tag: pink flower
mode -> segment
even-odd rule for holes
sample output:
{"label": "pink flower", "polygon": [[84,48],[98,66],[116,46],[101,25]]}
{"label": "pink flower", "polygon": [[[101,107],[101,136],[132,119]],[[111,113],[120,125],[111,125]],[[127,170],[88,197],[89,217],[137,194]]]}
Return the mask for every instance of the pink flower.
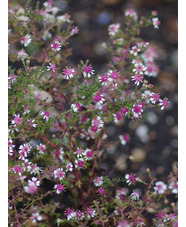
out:
{"label": "pink flower", "polygon": [[140,219],[139,218],[136,222],[136,227],[140,227],[145,226],[144,222]]}
{"label": "pink flower", "polygon": [[95,95],[94,100],[94,101],[100,105],[102,105],[105,100],[106,99],[102,96],[104,95],[100,95],[99,93]]}
{"label": "pink flower", "polygon": [[56,184],[55,186],[54,184],[54,189],[56,189],[56,193],[59,194],[64,191],[65,188],[64,185],[60,184]]}
{"label": "pink flower", "polygon": [[118,73],[115,72],[117,71],[109,70],[108,74],[110,77],[111,82],[112,81],[117,80],[118,76],[119,76]]}
{"label": "pink flower", "polygon": [[63,172],[63,168],[58,168],[56,171],[55,169],[53,173],[54,177],[54,178],[58,178],[60,180],[64,179],[65,175],[64,170]]}
{"label": "pink flower", "polygon": [[15,126],[20,125],[22,120],[20,117],[20,114],[15,114],[14,118],[11,123]]}
{"label": "pink flower", "polygon": [[84,69],[84,73],[83,71],[84,78],[90,78],[92,74],[93,75],[94,75],[94,71],[96,70],[93,70],[91,65],[88,66],[87,65]]}
{"label": "pink flower", "polygon": [[36,192],[37,190],[37,186],[40,186],[40,181],[38,180],[36,179],[38,178],[32,177],[32,181],[28,180],[28,186],[24,186],[25,193],[26,192],[32,194]]}
{"label": "pink flower", "polygon": [[165,98],[162,100],[163,99],[159,99],[159,105],[161,106],[161,110],[162,110],[167,107],[168,107],[169,104],[167,100],[169,99]]}
{"label": "pink flower", "polygon": [[142,83],[143,81],[143,76],[139,74],[132,76],[132,81],[135,81],[135,83],[138,87],[141,81]]}
{"label": "pink flower", "polygon": [[127,221],[123,220],[124,221],[120,221],[117,226],[118,227],[130,227],[129,223]]}
{"label": "pink flower", "polygon": [[59,150],[57,150],[55,154],[57,158],[61,159],[62,160],[63,160],[63,156],[64,152],[62,148]]}
{"label": "pink flower", "polygon": [[42,118],[46,120],[47,121],[48,121],[50,114],[49,112],[45,111],[46,112],[41,112],[40,115],[44,117]]}
{"label": "pink flower", "polygon": [[122,120],[122,115],[119,113],[115,113],[117,114],[113,114],[114,118],[114,122],[117,124],[121,122]]}
{"label": "pink flower", "polygon": [[157,14],[158,14],[156,10],[153,10],[152,13],[153,16],[157,16]]}
{"label": "pink flower", "polygon": [[148,62],[147,65],[145,73],[146,74],[149,76],[156,77],[159,70],[157,65],[153,62]]}
{"label": "pink flower", "polygon": [[73,78],[75,74],[75,70],[70,68],[66,68],[64,71],[64,78],[68,80],[68,79]]}
{"label": "pink flower", "polygon": [[78,155],[77,156],[78,158],[82,157],[83,153],[83,150],[81,148],[77,148],[76,152],[74,153]]}
{"label": "pink flower", "polygon": [[17,58],[23,60],[27,58],[28,57],[28,53],[27,55],[23,49],[17,52]]}
{"label": "pink flower", "polygon": [[133,71],[134,73],[139,74],[143,74],[146,69],[146,67],[141,63],[138,64],[137,62],[134,66],[136,67],[133,69]]}
{"label": "pink flower", "polygon": [[134,118],[139,118],[141,115],[143,111],[141,103],[140,105],[133,105],[132,111],[133,113]]}
{"label": "pink flower", "polygon": [[103,183],[103,176],[99,177],[94,178],[93,182],[95,186],[101,186]]}
{"label": "pink flower", "polygon": [[135,56],[137,56],[138,52],[140,52],[142,50],[136,46],[134,46],[133,46],[131,51],[130,49],[130,53],[134,55]]}
{"label": "pink flower", "polygon": [[71,162],[67,162],[66,165],[66,172],[68,171],[72,172],[70,171],[73,171],[73,164]]}
{"label": "pink flower", "polygon": [[127,194],[128,189],[119,189],[121,190],[117,190],[115,197],[119,199],[120,200],[124,200],[124,198]]}
{"label": "pink flower", "polygon": [[156,50],[153,46],[149,46],[144,53],[143,55],[142,53],[142,56],[145,62],[154,62],[152,61],[158,57],[158,55]]}
{"label": "pink flower", "polygon": [[68,208],[65,213],[66,217],[67,215],[67,220],[69,220],[75,217],[76,216],[76,212],[73,211],[75,210]]}
{"label": "pink flower", "polygon": [[75,160],[75,168],[80,168],[78,169],[84,168],[85,163],[84,159],[80,158],[79,160]]}
{"label": "pink flower", "polygon": [[36,223],[37,221],[41,221],[42,219],[42,215],[41,217],[39,211],[38,211],[34,213],[32,213],[31,220],[32,218],[32,223]]}
{"label": "pink flower", "polygon": [[32,40],[30,35],[28,34],[25,36],[24,36],[20,42],[22,44],[26,47],[30,44],[31,40]]}
{"label": "pink flower", "polygon": [[134,184],[136,180],[136,176],[135,178],[134,174],[127,174],[125,175],[126,183],[129,185]]}
{"label": "pink flower", "polygon": [[57,21],[58,23],[62,23],[66,22],[70,23],[70,15],[66,13],[67,14],[62,15],[57,17]]}
{"label": "pink flower", "polygon": [[161,181],[159,181],[155,183],[154,189],[156,193],[160,194],[164,194],[167,189],[167,185],[163,182]]}
{"label": "pink flower", "polygon": [[125,145],[126,145],[127,142],[129,142],[130,138],[128,134],[122,134],[124,135],[119,135],[119,138],[122,144]]}
{"label": "pink flower", "polygon": [[71,107],[75,113],[76,112],[81,111],[81,109],[82,109],[80,104],[78,103],[73,103],[75,104],[71,104]]}
{"label": "pink flower", "polygon": [[150,101],[154,104],[159,101],[160,95],[156,93],[152,93],[152,95],[150,99]]}
{"label": "pink flower", "polygon": [[159,29],[160,22],[158,18],[156,17],[157,18],[153,18],[152,20],[154,28]]}
{"label": "pink flower", "polygon": [[96,213],[96,211],[95,210],[91,208],[87,208],[86,213],[87,218],[89,219],[95,217]]}
{"label": "pink flower", "polygon": [[120,26],[120,25],[118,22],[117,24],[113,24],[109,26],[108,31],[109,31],[109,35],[113,36],[117,33],[118,33]]}
{"label": "pink flower", "polygon": [[173,194],[177,194],[178,192],[178,182],[176,182],[172,181],[169,186],[168,188],[171,189]]}
{"label": "pink flower", "polygon": [[47,71],[52,70],[54,73],[56,69],[56,65],[54,64],[49,63],[49,66],[47,66]]}
{"label": "pink flower", "polygon": [[79,31],[77,27],[76,27],[72,28],[72,29],[70,33],[70,35],[74,35],[78,33]]}
{"label": "pink flower", "polygon": [[102,85],[107,85],[107,83],[109,80],[108,76],[105,74],[103,75],[99,77],[98,76],[98,81],[102,83]]}
{"label": "pink flower", "polygon": [[38,125],[34,123],[35,121],[35,119],[31,120],[28,119],[26,124],[30,127],[34,127],[34,128]]}
{"label": "pink flower", "polygon": [[122,113],[120,114],[127,115],[128,111],[129,110],[125,107],[122,107],[120,111]]}
{"label": "pink flower", "polygon": [[132,9],[127,9],[125,12],[125,16],[129,16],[134,18],[136,20],[137,19],[137,15],[135,11]]}
{"label": "pink flower", "polygon": [[23,169],[19,166],[14,166],[16,167],[12,168],[14,172],[14,173],[18,173],[21,174],[22,170]]}
{"label": "pink flower", "polygon": [[83,153],[85,160],[91,160],[93,157],[93,151],[89,150],[91,149],[86,149]]}
{"label": "pink flower", "polygon": [[76,211],[75,214],[75,219],[78,220],[78,221],[83,220],[84,216],[84,213],[80,211]]}
{"label": "pink flower", "polygon": [[30,152],[31,148],[31,146],[27,144],[22,144],[24,145],[20,145],[19,149],[19,153],[20,155],[19,159],[24,160],[26,159],[24,158],[26,158],[28,153]]}
{"label": "pink flower", "polygon": [[38,153],[44,154],[45,149],[46,151],[46,146],[44,144],[40,143],[41,144],[36,146],[38,151],[40,152]]}
{"label": "pink flower", "polygon": [[99,194],[103,195],[104,193],[105,195],[105,191],[101,186],[98,190]]}
{"label": "pink flower", "polygon": [[51,43],[52,50],[56,51],[60,51],[61,49],[61,44],[57,41],[55,42],[52,44]]}
{"label": "pink flower", "polygon": [[140,194],[138,191],[133,191],[133,192],[130,196],[132,200],[139,200]]}

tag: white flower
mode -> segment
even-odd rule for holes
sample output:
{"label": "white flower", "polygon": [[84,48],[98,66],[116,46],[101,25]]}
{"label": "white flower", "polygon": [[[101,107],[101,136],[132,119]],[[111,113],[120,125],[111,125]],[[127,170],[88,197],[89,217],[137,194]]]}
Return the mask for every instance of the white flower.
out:
{"label": "white flower", "polygon": [[163,182],[161,181],[159,181],[155,183],[155,187],[154,188],[155,192],[157,192],[159,194],[164,194],[167,189],[167,185]]}
{"label": "white flower", "polygon": [[30,44],[31,40],[32,40],[30,35],[28,34],[25,36],[24,36],[20,42],[22,44],[26,47]]}
{"label": "white flower", "polygon": [[37,221],[41,221],[42,219],[42,215],[41,217],[39,211],[35,212],[37,213],[32,213],[32,218],[31,216],[32,222],[32,223],[36,223]]}
{"label": "white flower", "polygon": [[157,18],[153,18],[152,20],[154,28],[159,29],[159,26],[160,22],[158,18],[156,17]]}

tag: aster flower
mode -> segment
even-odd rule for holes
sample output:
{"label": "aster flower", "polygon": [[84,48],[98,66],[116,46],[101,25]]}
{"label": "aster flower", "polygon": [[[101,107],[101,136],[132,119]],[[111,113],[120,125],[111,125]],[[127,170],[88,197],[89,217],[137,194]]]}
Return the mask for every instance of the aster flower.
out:
{"label": "aster flower", "polygon": [[135,56],[137,56],[138,52],[142,51],[141,50],[139,47],[135,46],[133,46],[131,51],[130,49],[130,53],[134,55]]}
{"label": "aster flower", "polygon": [[83,220],[84,216],[84,213],[79,210],[75,212],[75,217],[74,218],[78,221]]}
{"label": "aster flower", "polygon": [[134,184],[136,180],[136,178],[134,174],[127,174],[125,175],[126,183],[129,185]]}
{"label": "aster flower", "polygon": [[62,161],[63,159],[64,152],[62,147],[59,151],[58,149],[55,154],[57,158],[61,159]]}
{"label": "aster flower", "polygon": [[165,98],[162,100],[163,99],[159,99],[159,105],[161,106],[161,110],[162,110],[167,107],[168,107],[169,104],[167,100],[169,99]]}
{"label": "aster flower", "polygon": [[169,184],[168,188],[171,189],[173,194],[177,194],[178,192],[178,182],[173,181]]}
{"label": "aster flower", "polygon": [[101,96],[98,92],[94,97],[94,103],[95,101],[98,105],[102,105],[105,100],[105,99],[102,94]]}
{"label": "aster flower", "polygon": [[72,172],[73,170],[73,164],[71,162],[67,162],[66,165],[66,173],[68,171]]}
{"label": "aster flower", "polygon": [[60,180],[64,179],[65,175],[64,170],[63,172],[63,168],[59,168],[55,170],[54,169],[54,173],[53,171],[54,178],[58,178]]}
{"label": "aster flower", "polygon": [[66,217],[67,215],[67,220],[71,220],[72,219],[76,216],[76,212],[72,209],[68,208],[65,213]]}
{"label": "aster flower", "polygon": [[86,149],[83,153],[85,160],[91,160],[93,157],[93,151],[89,150],[91,149]]}
{"label": "aster flower", "polygon": [[90,78],[92,74],[93,75],[94,75],[94,71],[96,70],[93,70],[91,65],[87,66],[84,68],[84,70],[83,74],[84,78]]}
{"label": "aster flower", "polygon": [[65,188],[63,184],[56,184],[55,186],[54,184],[54,189],[56,189],[56,193],[59,194],[64,191]]}
{"label": "aster flower", "polygon": [[152,91],[150,101],[154,104],[159,101],[160,95],[156,93],[153,93]]}
{"label": "aster flower", "polygon": [[119,113],[115,113],[117,114],[113,114],[114,120],[115,123],[118,124],[122,121],[122,115]]}
{"label": "aster flower", "polygon": [[167,189],[167,185],[163,182],[161,181],[157,181],[159,182],[156,182],[154,187],[154,191],[159,194],[164,194]]}
{"label": "aster flower", "polygon": [[95,186],[101,186],[103,183],[103,176],[99,177],[94,178],[93,182]]}
{"label": "aster flower", "polygon": [[66,13],[66,14],[59,16],[57,16],[56,20],[57,18],[57,23],[61,24],[62,23],[66,22],[70,23],[70,15]]}
{"label": "aster flower", "polygon": [[29,218],[33,220],[32,221],[33,224],[37,222],[37,221],[41,221],[42,220],[42,216],[41,216],[39,211],[38,211],[34,213],[33,212],[31,218]]}
{"label": "aster flower", "polygon": [[42,118],[47,121],[49,120],[50,114],[49,112],[45,111],[43,113],[43,111],[39,114],[44,117]]}
{"label": "aster flower", "polygon": [[132,111],[134,118],[139,118],[141,115],[143,111],[143,107],[142,109],[143,106],[140,104],[136,105],[133,105],[132,110]]}
{"label": "aster flower", "polygon": [[117,24],[113,24],[109,26],[108,31],[109,31],[109,35],[113,36],[117,33],[118,33],[120,26],[120,25],[118,22]]}
{"label": "aster flower", "polygon": [[66,68],[64,71],[64,78],[68,80],[74,77],[75,74],[75,70],[71,68]]}
{"label": "aster flower", "polygon": [[122,134],[124,135],[119,135],[119,139],[120,139],[122,145],[126,145],[127,142],[129,142],[130,138],[128,134]]}
{"label": "aster flower", "polygon": [[139,200],[140,194],[139,192],[135,190],[134,192],[133,190],[133,192],[130,196],[132,200]]}
{"label": "aster flower", "polygon": [[10,122],[15,126],[20,125],[22,120],[20,116],[20,114],[15,114],[14,119]]}
{"label": "aster flower", "polygon": [[40,154],[44,154],[44,152],[46,149],[46,145],[45,145],[41,143],[40,144],[36,146],[36,147]]}
{"label": "aster flower", "polygon": [[57,41],[55,41],[52,45],[51,43],[52,50],[56,51],[60,51],[61,49],[61,44]]}
{"label": "aster flower", "polygon": [[86,217],[89,219],[95,217],[96,213],[96,211],[95,210],[91,208],[87,208],[86,213]]}
{"label": "aster flower", "polygon": [[20,42],[22,44],[26,47],[30,44],[31,40],[32,40],[30,35],[28,34],[25,36],[24,36]]}
{"label": "aster flower", "polygon": [[153,24],[154,28],[159,29],[160,22],[158,18],[156,17],[152,19]]}
{"label": "aster flower", "polygon": [[100,187],[98,190],[99,194],[103,195],[104,193],[105,195],[105,191],[103,187]]}
{"label": "aster flower", "polygon": [[98,76],[98,80],[101,84],[106,86],[108,81],[111,79],[105,74],[103,75],[99,77]]}
{"label": "aster flower", "polygon": [[51,71],[55,72],[56,68],[56,65],[54,64],[49,63],[49,66],[47,66],[47,71],[53,70]]}
{"label": "aster flower", "polygon": [[139,74],[138,74],[136,75],[135,75],[131,77],[133,82],[134,80],[135,82],[135,83],[138,87],[141,81],[142,83],[143,81],[143,76]]}
{"label": "aster flower", "polygon": [[23,60],[27,58],[28,56],[28,54],[24,52],[26,51],[22,49],[23,50],[18,51],[17,54],[17,58]]}
{"label": "aster flower", "polygon": [[127,9],[125,12],[125,16],[129,16],[135,19],[136,20],[137,19],[137,15],[135,11],[132,9]]}
{"label": "aster flower", "polygon": [[80,168],[78,169],[84,168],[85,162],[86,161],[82,158],[79,158],[79,160],[75,160],[75,168]]}

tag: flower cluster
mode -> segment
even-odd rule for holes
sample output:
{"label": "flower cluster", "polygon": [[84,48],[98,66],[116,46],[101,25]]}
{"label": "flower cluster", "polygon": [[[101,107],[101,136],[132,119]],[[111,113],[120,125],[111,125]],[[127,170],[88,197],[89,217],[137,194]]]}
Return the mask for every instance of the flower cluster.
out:
{"label": "flower cluster", "polygon": [[[10,62],[20,61],[21,68],[9,67],[8,85],[9,91],[9,132],[8,147],[9,169],[9,225],[14,226],[25,226],[41,224],[51,226],[55,225],[68,226],[110,226],[110,222],[117,226],[144,226],[143,211],[155,213],[154,205],[158,201],[171,199],[166,195],[178,195],[178,184],[176,171],[170,176],[167,183],[154,179],[148,171],[148,177],[147,183],[142,179],[137,177],[137,173],[123,174],[121,179],[110,179],[113,169],[104,165],[104,160],[110,147],[114,149],[119,143],[124,152],[133,136],[127,132],[127,125],[124,125],[126,134],[113,132],[110,124],[115,123],[119,127],[129,120],[137,121],[142,118],[144,113],[151,107],[157,106],[162,110],[170,106],[167,98],[162,98],[156,89],[148,82],[149,77],[155,77],[158,73],[158,67],[155,62],[158,57],[155,47],[139,37],[139,30],[144,26],[152,25],[157,29],[160,25],[157,12],[153,11],[149,19],[138,18],[137,13],[132,9],[125,10],[124,16],[129,25],[125,26],[121,23],[112,24],[107,28],[110,40],[111,61],[97,73],[94,66],[88,60],[76,66],[67,60],[72,50],[68,47],[70,38],[78,33],[78,28],[73,26],[71,16],[67,13],[61,14],[61,10],[54,1],[47,1],[42,4],[36,3],[34,10],[27,4],[24,8],[24,3],[19,7],[11,3],[9,10],[9,23],[11,39],[9,51]],[[170,201],[163,204],[162,209],[152,221],[152,225],[168,224],[177,224],[176,205]],[[141,183],[146,187],[141,189]]]}

